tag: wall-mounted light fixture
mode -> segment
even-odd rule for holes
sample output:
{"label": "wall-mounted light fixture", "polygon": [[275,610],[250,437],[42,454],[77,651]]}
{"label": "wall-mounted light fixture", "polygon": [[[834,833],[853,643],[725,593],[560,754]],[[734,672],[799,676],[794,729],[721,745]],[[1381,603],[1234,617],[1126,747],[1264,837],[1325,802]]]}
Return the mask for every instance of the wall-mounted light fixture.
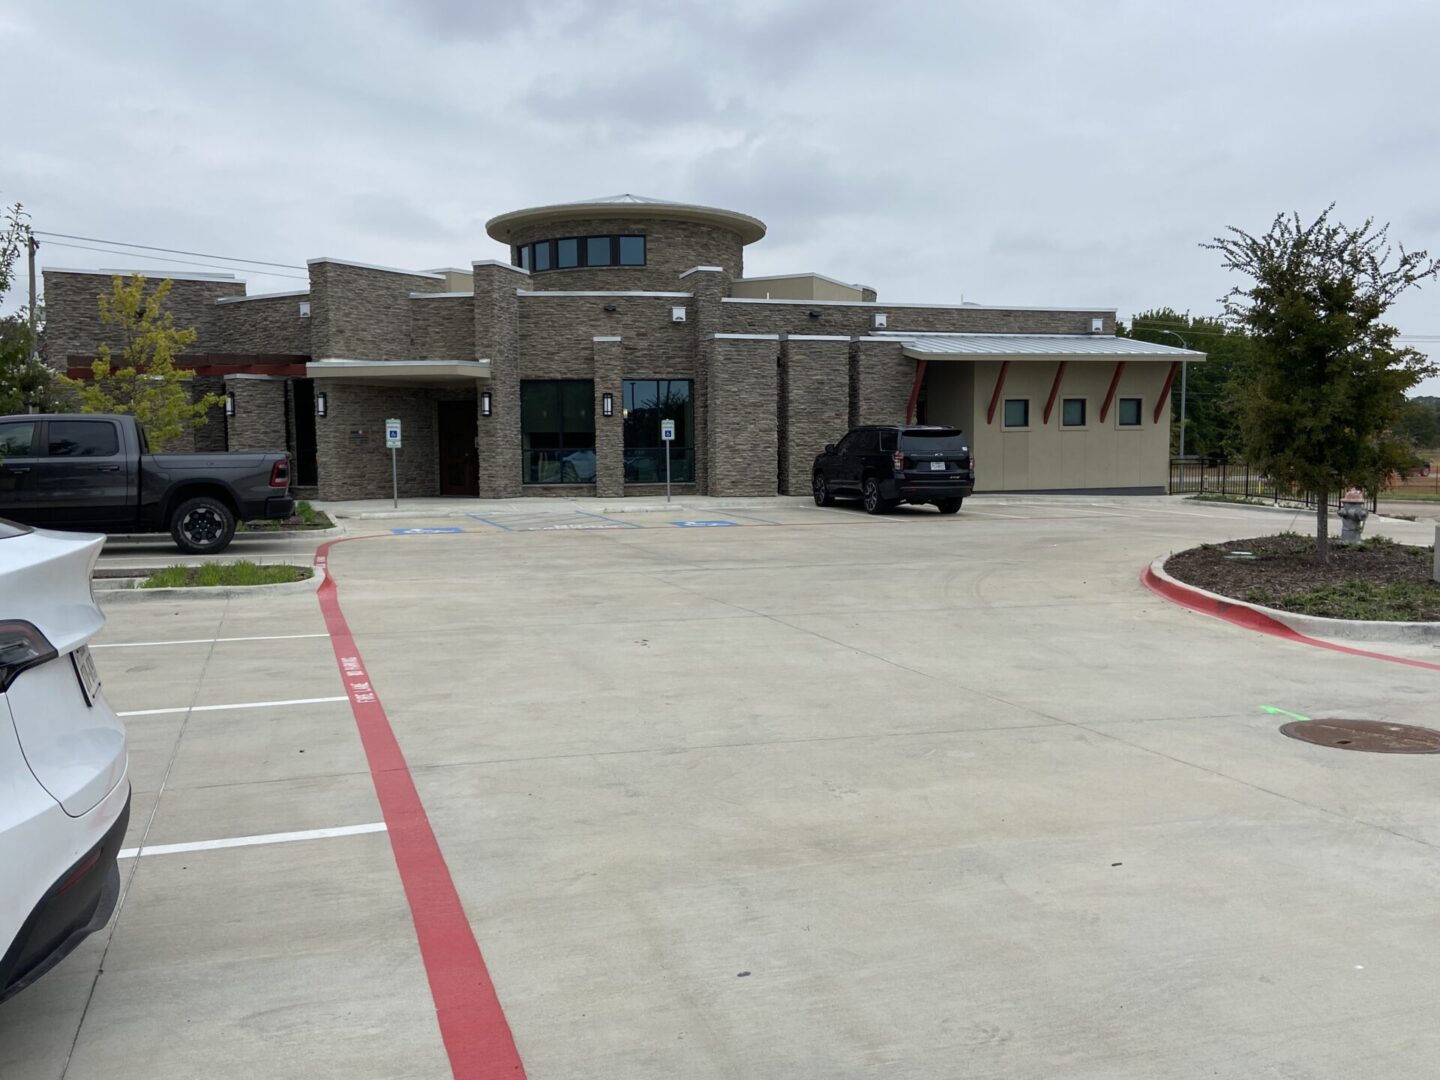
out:
{"label": "wall-mounted light fixture", "polygon": [[482,416],[489,417],[492,415],[492,391],[481,391],[480,400],[480,411]]}
{"label": "wall-mounted light fixture", "polygon": [[811,310],[808,313],[808,317],[812,319],[817,319],[821,318],[821,314],[819,311]]}
{"label": "wall-mounted light fixture", "polygon": [[225,394],[224,411],[226,418],[235,416],[236,408],[236,401],[234,391],[230,391]]}
{"label": "wall-mounted light fixture", "polygon": [[613,394],[609,392],[605,392],[602,396],[602,416],[609,417],[613,416]]}
{"label": "wall-mounted light fixture", "polygon": [[604,305],[604,311],[608,313],[614,313],[618,311],[618,306],[612,303]]}
{"label": "wall-mounted light fixture", "polygon": [[328,394],[322,391],[315,395],[315,415],[322,418],[327,416],[328,410]]}

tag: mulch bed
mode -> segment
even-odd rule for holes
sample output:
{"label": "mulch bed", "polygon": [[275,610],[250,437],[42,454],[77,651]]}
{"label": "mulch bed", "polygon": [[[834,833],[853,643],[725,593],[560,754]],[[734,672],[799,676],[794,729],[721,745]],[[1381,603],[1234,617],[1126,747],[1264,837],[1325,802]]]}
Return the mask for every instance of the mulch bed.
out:
{"label": "mulch bed", "polygon": [[[1290,533],[1203,546],[1178,553],[1165,562],[1165,570],[1179,580],[1225,596],[1290,611],[1334,617],[1420,621],[1440,621],[1440,587],[1432,579],[1432,548],[1398,544],[1382,538],[1372,538],[1357,546],[1339,545],[1332,536],[1329,561],[1324,567],[1314,562],[1314,537]],[[1251,552],[1256,558],[1226,558],[1233,552]]]}

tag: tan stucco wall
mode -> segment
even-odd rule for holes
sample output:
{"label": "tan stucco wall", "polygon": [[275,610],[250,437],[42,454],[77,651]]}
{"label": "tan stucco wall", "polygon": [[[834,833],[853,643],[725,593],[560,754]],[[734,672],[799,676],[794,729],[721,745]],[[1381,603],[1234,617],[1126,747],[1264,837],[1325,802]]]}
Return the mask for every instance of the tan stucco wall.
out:
{"label": "tan stucco wall", "polygon": [[835,282],[813,274],[803,274],[776,278],[769,278],[754,280],[737,280],[732,283],[731,296],[762,299],[861,301],[862,288]]}
{"label": "tan stucco wall", "polygon": [[[1001,365],[999,361],[969,362],[931,361],[927,373],[927,422],[957,425],[968,431],[977,461],[977,491],[996,491],[1164,488],[1168,484],[1170,412],[1167,400],[1158,423],[1153,420],[1155,404],[1169,370],[1169,362],[1128,361],[1110,411],[1103,424],[1098,417],[1114,370],[1114,361],[1070,360],[1048,425],[1044,421],[1044,407],[1058,366],[1055,361],[1013,360],[993,422],[987,425],[985,415]],[[1031,423],[1028,430],[1003,429],[1004,399],[1029,398]],[[1087,425],[1083,428],[1061,428],[1063,398],[1087,399]],[[1141,424],[1137,429],[1118,426],[1118,399],[1124,397],[1141,398]]]}

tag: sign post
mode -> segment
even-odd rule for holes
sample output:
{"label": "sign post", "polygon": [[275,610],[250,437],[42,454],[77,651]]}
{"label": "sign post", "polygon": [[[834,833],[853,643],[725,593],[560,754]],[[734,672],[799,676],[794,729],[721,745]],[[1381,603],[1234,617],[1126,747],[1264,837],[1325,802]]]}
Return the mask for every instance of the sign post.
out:
{"label": "sign post", "polygon": [[670,419],[662,419],[661,435],[665,448],[666,501],[667,505],[671,500],[671,447],[675,434],[675,421]]}
{"label": "sign post", "polygon": [[397,418],[386,419],[386,447],[391,450],[392,464],[392,506],[398,509],[398,476],[397,451],[402,445],[402,427],[401,420]]}

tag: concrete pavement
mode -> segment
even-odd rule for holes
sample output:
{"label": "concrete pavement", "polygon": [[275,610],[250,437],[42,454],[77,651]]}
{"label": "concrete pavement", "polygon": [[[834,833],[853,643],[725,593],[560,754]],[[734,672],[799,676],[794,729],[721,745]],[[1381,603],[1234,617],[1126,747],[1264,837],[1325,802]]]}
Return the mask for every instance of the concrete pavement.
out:
{"label": "concrete pavement", "polygon": [[[487,521],[432,517],[356,521],[329,558],[347,619],[396,733],[532,1080],[580,1077],[1424,1077],[1440,1050],[1427,1010],[1440,987],[1434,938],[1436,758],[1345,753],[1284,739],[1264,704],[1304,714],[1431,724],[1437,674],[1262,637],[1167,604],[1138,586],[1140,568],[1164,551],[1292,527],[1285,515],[1164,499],[980,498],[952,519],[921,508],[879,518],[795,502],[591,519],[578,506],[516,507]],[[113,928],[0,1011],[0,1077],[437,1076],[448,1072],[404,894],[383,832],[130,860],[131,886]],[[171,843],[371,823],[381,818],[347,703],[326,702],[134,717],[131,729],[136,806],[129,843]],[[126,710],[324,698],[343,693],[327,638],[322,621],[310,595],[116,607],[97,658],[112,702]],[[1421,543],[1434,533],[1425,523],[1379,522],[1372,529]]]}

